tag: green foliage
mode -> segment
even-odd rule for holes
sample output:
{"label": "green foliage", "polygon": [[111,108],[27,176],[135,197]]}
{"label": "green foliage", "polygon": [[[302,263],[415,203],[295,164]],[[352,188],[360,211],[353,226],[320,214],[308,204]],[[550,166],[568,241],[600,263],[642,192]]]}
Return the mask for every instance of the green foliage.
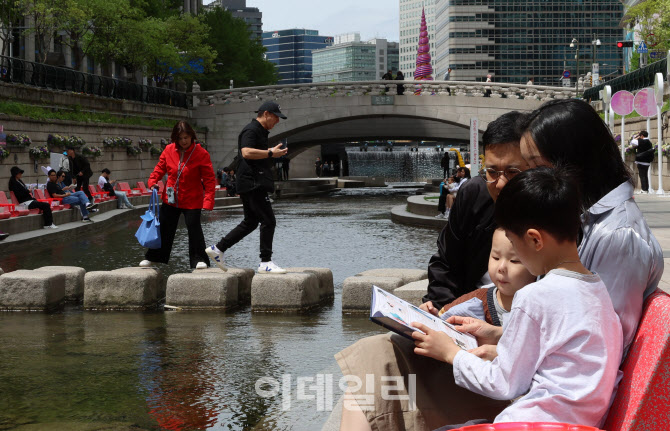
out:
{"label": "green foliage", "polygon": [[79,122],[94,123],[102,123],[132,125],[140,125],[161,128],[172,128],[175,121],[170,119],[155,119],[151,120],[138,117],[122,117],[104,113],[76,112],[61,110],[54,110],[11,101],[4,101],[0,100],[0,113],[20,116],[40,120],[67,120]]}
{"label": "green foliage", "polygon": [[[640,39],[644,41],[650,50],[666,52],[670,49],[670,0],[648,0],[637,4],[626,11],[626,23],[632,28],[638,28],[636,39]],[[661,59],[659,58],[654,59],[649,57],[647,63],[652,63]],[[633,70],[639,69],[639,56],[638,54],[637,67],[630,68]]]}
{"label": "green foliage", "polygon": [[230,12],[217,7],[204,15],[204,21],[210,28],[208,42],[217,54],[215,60],[216,70],[206,74],[198,80],[202,91],[228,88],[230,79],[234,80],[235,87],[271,85],[277,83],[278,77],[274,64],[264,59],[265,48],[256,40],[251,40],[247,25],[242,19],[234,18]]}

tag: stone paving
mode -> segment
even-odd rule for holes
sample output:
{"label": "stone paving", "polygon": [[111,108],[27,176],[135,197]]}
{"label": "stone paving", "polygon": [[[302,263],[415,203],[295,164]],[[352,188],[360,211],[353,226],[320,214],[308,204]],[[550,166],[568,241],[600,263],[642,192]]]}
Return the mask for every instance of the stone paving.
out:
{"label": "stone paving", "polygon": [[670,195],[660,196],[654,194],[650,195],[635,195],[635,200],[642,211],[646,220],[660,244],[663,251],[665,265],[665,269],[659,287],[666,292],[670,294],[670,258]]}

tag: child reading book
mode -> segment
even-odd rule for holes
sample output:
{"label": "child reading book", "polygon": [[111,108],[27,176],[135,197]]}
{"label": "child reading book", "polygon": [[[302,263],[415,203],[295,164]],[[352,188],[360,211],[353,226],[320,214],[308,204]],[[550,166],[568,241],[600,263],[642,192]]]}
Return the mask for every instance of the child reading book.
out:
{"label": "child reading book", "polygon": [[[566,172],[550,168],[539,168],[524,172],[514,177],[499,194],[494,215],[497,225],[504,229],[523,265],[534,275],[546,275],[540,280],[516,292],[505,330],[470,317],[451,316],[447,322],[463,326],[462,330],[476,336],[480,344],[497,344],[497,357],[492,361],[487,361],[461,349],[447,336],[419,324],[413,335],[417,353],[453,364],[454,379],[457,384],[479,394],[498,399],[512,399],[520,397],[496,417],[494,422],[560,422],[593,426],[602,425],[620,376],[619,367],[623,350],[623,338],[621,326],[606,289],[599,276],[588,271],[580,262],[576,243],[580,225],[580,203],[577,189]],[[453,429],[453,425],[441,429]]]}
{"label": "child reading book", "polygon": [[491,252],[489,257],[488,270],[489,277],[493,281],[492,285],[483,287],[460,297],[442,308],[439,313],[440,317],[445,320],[453,315],[478,318],[496,326],[503,326],[508,320],[514,294],[521,288],[537,280],[521,263],[503,229],[497,229],[493,234]]}

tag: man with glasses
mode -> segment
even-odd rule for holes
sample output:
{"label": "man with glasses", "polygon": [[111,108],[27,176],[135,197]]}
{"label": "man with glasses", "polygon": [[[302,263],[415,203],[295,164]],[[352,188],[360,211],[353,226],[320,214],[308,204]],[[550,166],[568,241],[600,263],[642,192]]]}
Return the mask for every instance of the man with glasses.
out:
{"label": "man with glasses", "polygon": [[438,251],[430,260],[428,270],[429,285],[427,293],[423,298],[422,309],[435,314],[445,305],[462,295],[491,282],[487,272],[488,262],[495,225],[493,219],[494,203],[500,191],[513,176],[530,167],[520,154],[520,136],[516,126],[524,114],[512,111],[491,122],[482,138],[485,166],[483,170],[460,188],[450,213],[449,223],[442,230],[437,241]]}
{"label": "man with glasses", "polygon": [[89,211],[94,210],[97,205],[90,203],[86,195],[81,191],[77,191],[73,193],[62,189],[59,184],[59,180],[62,181],[65,177],[65,173],[62,171],[57,172],[52,169],[48,173],[49,181],[46,186],[48,192],[52,198],[61,198],[64,204],[76,205],[79,207],[82,217],[82,222],[89,223],[93,221],[89,218]]}

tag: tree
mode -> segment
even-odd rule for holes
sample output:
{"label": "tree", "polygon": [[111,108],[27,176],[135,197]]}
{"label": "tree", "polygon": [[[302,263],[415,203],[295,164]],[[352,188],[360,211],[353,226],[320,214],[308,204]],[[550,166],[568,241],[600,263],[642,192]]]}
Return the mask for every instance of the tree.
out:
{"label": "tree", "polygon": [[5,56],[9,54],[9,45],[12,39],[12,31],[14,27],[16,27],[19,22],[20,16],[19,9],[13,1],[0,1],[0,40],[2,47],[0,51],[0,55]]}
{"label": "tree", "polygon": [[63,5],[61,0],[16,0],[16,5],[23,14],[32,18],[32,27],[24,30],[24,35],[28,36],[35,35],[37,44],[36,49],[38,56],[38,61],[44,63],[46,61],[51,44],[54,40],[57,31],[61,28],[61,24],[60,20],[65,12]]}
{"label": "tree", "polygon": [[266,49],[256,40],[250,39],[250,32],[244,20],[233,17],[229,11],[217,7],[204,15],[204,21],[210,28],[209,43],[217,53],[214,63],[216,63],[216,70],[206,74],[198,81],[203,91],[227,88],[231,79],[235,82],[236,86],[253,86],[270,85],[276,83],[278,78],[275,65],[264,58]]}
{"label": "tree", "polygon": [[[626,23],[637,32],[637,39],[643,40],[650,50],[666,52],[670,49],[670,0],[647,0],[636,5],[630,8],[626,11]],[[649,58],[650,64],[661,59],[659,58]],[[632,70],[638,68],[631,66]]]}

